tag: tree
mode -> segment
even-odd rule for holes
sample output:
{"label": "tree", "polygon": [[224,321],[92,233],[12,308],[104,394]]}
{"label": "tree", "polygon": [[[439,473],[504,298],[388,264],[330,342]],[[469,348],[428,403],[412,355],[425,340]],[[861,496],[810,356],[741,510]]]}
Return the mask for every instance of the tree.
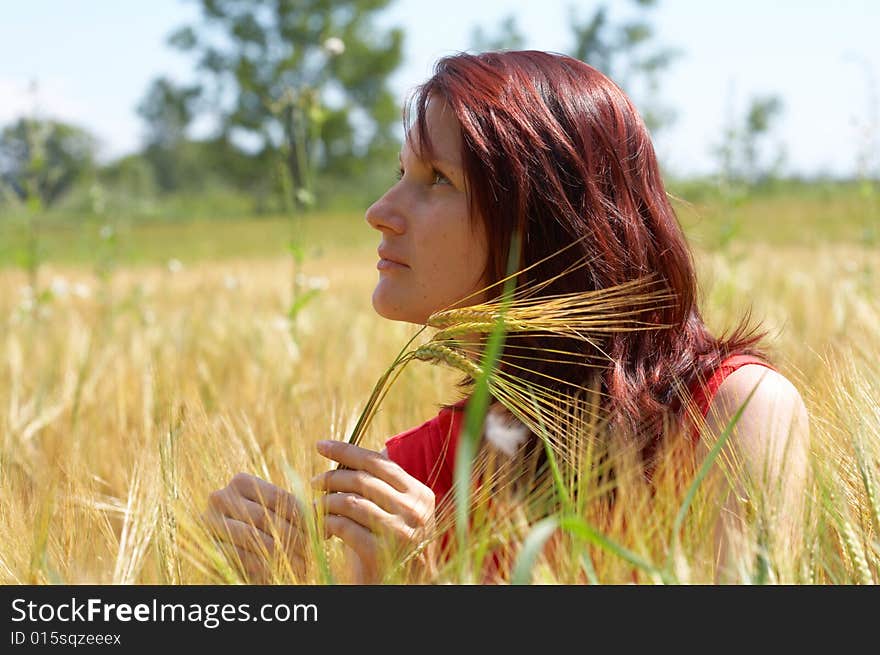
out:
{"label": "tree", "polygon": [[137,107],[137,111],[146,124],[144,156],[151,166],[156,183],[162,191],[175,191],[188,181],[184,166],[184,159],[181,155],[187,139],[187,130],[193,119],[195,111],[195,103],[200,93],[200,88],[196,86],[185,87],[176,85],[164,77],[159,77],[151,83],[144,98]]}
{"label": "tree", "polygon": [[767,142],[767,138],[783,112],[783,102],[778,96],[770,95],[751,98],[746,112],[738,121],[734,121],[725,128],[722,142],[713,148],[718,159],[723,184],[737,183],[751,185],[762,182],[772,177],[782,164],[784,157],[784,151],[781,145],[774,146],[775,153],[770,159],[765,152],[771,148]]}
{"label": "tree", "polygon": [[648,12],[657,6],[657,0],[633,0],[638,16],[616,24],[609,19],[609,4],[600,4],[588,18],[580,18],[574,8],[570,10],[574,43],[569,53],[574,57],[589,64],[611,78],[634,99],[649,130],[655,133],[674,121],[674,111],[656,100],[660,86],[660,75],[681,55],[678,50],[657,44],[655,31],[648,18]]}
{"label": "tree", "polygon": [[0,131],[0,183],[10,189],[14,197],[33,206],[48,207],[56,203],[78,180],[93,171],[96,141],[92,135],[82,128],[58,121],[29,118],[22,118]]}
{"label": "tree", "polygon": [[136,110],[145,122],[147,130],[145,139],[147,143],[168,147],[175,145],[186,138],[188,128],[194,117],[195,111],[194,104],[201,91],[198,86],[180,86],[161,76],[152,82],[144,98],[138,106]]}
{"label": "tree", "polygon": [[274,154],[282,164],[292,194],[304,201],[312,189],[311,168],[333,173],[363,171],[360,161],[378,153],[387,154],[398,146],[392,128],[399,118],[397,104],[386,80],[401,62],[403,33],[399,28],[381,32],[372,24],[375,13],[388,5],[391,0],[200,0],[202,19],[200,25],[183,27],[170,36],[171,45],[198,57],[198,68],[207,75],[209,104],[216,107],[222,137],[256,144],[255,151]]}
{"label": "tree", "polygon": [[474,51],[513,50],[523,49],[525,39],[517,24],[515,16],[510,14],[500,24],[496,34],[490,35],[480,26],[475,27],[471,35],[471,46]]}

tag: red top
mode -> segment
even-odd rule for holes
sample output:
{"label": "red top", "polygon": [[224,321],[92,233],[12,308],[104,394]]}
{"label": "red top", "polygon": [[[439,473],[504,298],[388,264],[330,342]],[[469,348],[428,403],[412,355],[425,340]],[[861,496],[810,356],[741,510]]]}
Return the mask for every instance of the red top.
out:
{"label": "red top", "polygon": [[397,463],[411,475],[433,490],[437,507],[452,487],[458,438],[465,412],[466,399],[460,401],[451,409],[445,408],[435,417],[418,426],[412,428],[389,439],[385,444],[389,458]]}
{"label": "red top", "polygon": [[[443,408],[436,417],[393,437],[386,442],[388,457],[396,462],[410,474],[434,491],[438,507],[452,488],[457,442],[463,418],[466,400],[461,400],[451,409]],[[691,388],[691,396],[701,415],[705,418],[711,399],[725,378],[739,368],[747,364],[758,364],[774,370],[773,366],[756,357],[747,355],[733,355],[724,360],[702,387],[698,385],[695,392]],[[694,425],[694,439],[699,439],[699,426]]]}

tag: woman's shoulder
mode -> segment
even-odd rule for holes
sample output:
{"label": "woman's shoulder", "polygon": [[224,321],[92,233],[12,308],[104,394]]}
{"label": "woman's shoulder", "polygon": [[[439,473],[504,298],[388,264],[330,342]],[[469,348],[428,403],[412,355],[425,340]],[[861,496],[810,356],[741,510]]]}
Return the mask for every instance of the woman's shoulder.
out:
{"label": "woman's shoulder", "polygon": [[760,442],[763,448],[767,443],[777,441],[784,443],[791,439],[805,443],[809,437],[809,420],[807,408],[802,396],[792,381],[773,367],[750,363],[739,367],[723,380],[712,399],[706,417],[707,423],[718,435],[742,408],[742,412],[736,424],[736,441],[743,445],[755,445]]}
{"label": "woman's shoulder", "polygon": [[748,400],[745,412],[751,406],[764,408],[770,404],[791,408],[804,404],[803,398],[792,381],[769,364],[749,363],[739,367],[728,375],[719,386],[711,402],[711,407],[716,410],[724,408],[735,411]]}
{"label": "woman's shoulder", "polygon": [[726,357],[705,377],[701,374],[695,377],[689,385],[689,393],[700,415],[706,418],[712,402],[720,389],[729,378],[739,370],[746,368],[750,370],[761,369],[766,370],[775,370],[772,364],[761,358],[746,354],[734,354]]}

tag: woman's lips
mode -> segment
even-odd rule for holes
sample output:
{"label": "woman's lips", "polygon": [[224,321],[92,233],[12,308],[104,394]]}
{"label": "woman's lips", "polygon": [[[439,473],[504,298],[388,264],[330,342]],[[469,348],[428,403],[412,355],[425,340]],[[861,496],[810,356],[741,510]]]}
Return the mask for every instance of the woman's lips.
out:
{"label": "woman's lips", "polygon": [[409,267],[403,264],[387,259],[381,258],[377,263],[376,269],[381,270],[386,270],[405,269]]}

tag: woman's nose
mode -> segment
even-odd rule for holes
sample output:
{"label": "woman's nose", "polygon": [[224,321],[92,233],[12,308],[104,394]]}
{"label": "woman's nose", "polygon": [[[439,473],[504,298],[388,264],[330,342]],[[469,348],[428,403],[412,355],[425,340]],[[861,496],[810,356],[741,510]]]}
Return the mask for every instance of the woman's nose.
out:
{"label": "woman's nose", "polygon": [[396,203],[391,193],[391,189],[368,208],[365,214],[365,219],[371,227],[382,232],[389,231],[398,234],[402,234],[405,227],[405,222],[398,203]]}

